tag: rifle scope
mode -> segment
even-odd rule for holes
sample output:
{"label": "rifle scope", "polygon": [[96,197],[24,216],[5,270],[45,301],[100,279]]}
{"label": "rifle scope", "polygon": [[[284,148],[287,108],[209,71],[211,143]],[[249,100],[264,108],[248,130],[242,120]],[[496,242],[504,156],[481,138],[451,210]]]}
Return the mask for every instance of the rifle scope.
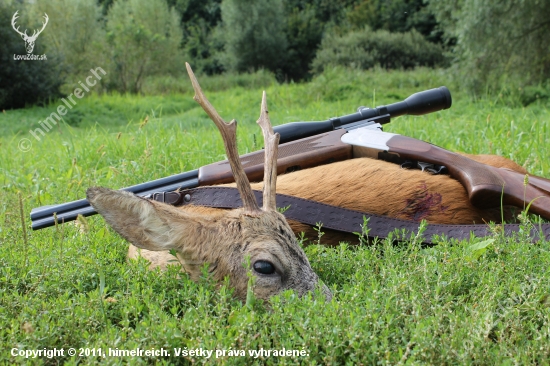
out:
{"label": "rifle scope", "polygon": [[[387,105],[374,108],[360,108],[356,113],[330,119],[325,121],[309,122],[297,122],[285,124],[274,127],[274,131],[280,134],[279,144],[335,130],[338,128],[344,128],[349,124],[362,121],[367,122],[371,119],[378,119],[377,117],[387,115],[391,118],[403,115],[421,115],[441,110],[450,108],[452,103],[451,93],[447,87],[443,86],[441,87],[415,93],[410,96],[403,101]],[[388,123],[389,119],[385,122],[376,121],[379,123]]]}

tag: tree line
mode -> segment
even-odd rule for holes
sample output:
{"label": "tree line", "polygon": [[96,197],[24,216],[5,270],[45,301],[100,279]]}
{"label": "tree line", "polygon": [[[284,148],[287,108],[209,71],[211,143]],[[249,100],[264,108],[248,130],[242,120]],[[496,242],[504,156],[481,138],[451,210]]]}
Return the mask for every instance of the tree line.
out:
{"label": "tree line", "polygon": [[[41,1],[31,4],[15,0],[7,0],[0,4],[0,38],[7,41],[0,44],[0,108],[16,108],[59,96],[63,84],[76,82],[91,69],[100,66],[108,72],[100,87],[105,91],[140,93],[146,78],[158,75],[180,77],[184,61],[189,61],[197,72],[210,75],[228,72],[252,72],[262,69],[270,71],[281,82],[307,80],[325,69],[337,65],[365,69],[375,67],[406,69],[420,66],[447,67],[463,81],[466,87],[478,92],[486,87],[497,88],[510,81],[519,87],[532,86],[545,89],[550,78],[550,23],[545,15],[550,14],[550,3],[533,0],[502,0],[497,3],[468,0],[451,1],[399,0],[217,0],[57,0]],[[17,23],[28,29],[38,28],[45,12],[50,18],[49,24],[37,41],[34,54],[46,53],[48,61],[13,61],[13,54],[24,53],[23,42],[11,27],[11,17],[17,9],[21,15]]]}

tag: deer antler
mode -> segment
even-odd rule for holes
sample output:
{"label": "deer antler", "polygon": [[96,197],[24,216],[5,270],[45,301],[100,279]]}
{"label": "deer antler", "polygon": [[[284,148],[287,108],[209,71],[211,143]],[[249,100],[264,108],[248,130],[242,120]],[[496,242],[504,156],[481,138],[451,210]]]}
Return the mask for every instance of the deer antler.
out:
{"label": "deer antler", "polygon": [[276,211],[276,191],[277,169],[277,164],[278,146],[280,135],[274,132],[269,119],[267,107],[266,93],[264,90],[262,98],[261,111],[260,116],[257,122],[262,129],[264,140],[265,149],[264,168],[263,206],[263,211]]}
{"label": "deer antler", "polygon": [[12,22],[11,23],[14,30],[26,39],[31,39],[33,40],[37,38],[39,34],[43,31],[48,23],[49,19],[48,15],[45,13],[44,17],[45,21],[42,27],[39,31],[35,30],[33,32],[32,36],[28,36],[26,32],[28,31],[26,29],[24,33],[20,31],[19,32],[19,27],[18,25],[16,29],[16,21],[19,17],[18,15],[18,11],[16,11],[12,18]]}
{"label": "deer antler", "polygon": [[38,31],[34,30],[33,35],[29,38],[34,38],[38,37],[38,36],[45,28],[48,23],[49,19],[48,15],[45,12],[44,19],[45,17],[45,22],[43,24],[43,28]]}
{"label": "deer antler", "polygon": [[18,9],[13,16],[12,18],[12,22],[11,23],[14,30],[22,36],[24,36],[28,37],[25,29],[25,33],[20,32],[19,30],[19,26],[18,25],[16,29],[16,21],[18,17]]}
{"label": "deer antler", "polygon": [[218,128],[223,138],[226,154],[242,200],[245,212],[252,215],[257,214],[260,210],[252,190],[248,179],[241,164],[236,144],[236,119],[228,123],[224,121],[215,109],[210,103],[204,94],[189,64],[185,64],[195,92],[194,100],[198,102]]}

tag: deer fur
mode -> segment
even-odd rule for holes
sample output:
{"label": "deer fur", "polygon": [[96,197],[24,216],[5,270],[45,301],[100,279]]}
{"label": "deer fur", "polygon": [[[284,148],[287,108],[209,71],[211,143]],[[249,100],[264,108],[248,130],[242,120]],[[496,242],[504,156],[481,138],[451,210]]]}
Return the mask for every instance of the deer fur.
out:
{"label": "deer fur", "polygon": [[[206,263],[210,274],[219,283],[227,276],[237,298],[245,300],[247,292],[248,270],[256,276],[254,295],[263,300],[286,289],[294,289],[300,296],[319,287],[328,300],[332,296],[327,287],[320,284],[296,238],[302,231],[309,239],[315,239],[318,233],[310,226],[286,219],[275,208],[275,192],[315,200],[332,205],[391,217],[417,221],[426,220],[430,223],[463,224],[501,222],[501,209],[478,209],[470,204],[466,191],[459,182],[445,175],[434,175],[417,170],[405,170],[394,164],[368,158],[357,158],[282,175],[276,180],[276,163],[278,135],[273,133],[268,116],[264,93],[259,123],[262,128],[266,149],[266,164],[264,182],[249,184],[236,153],[235,124],[224,122],[206,99],[188,67],[198,101],[220,129],[234,176],[244,205],[241,209],[227,210],[188,205],[179,208],[135,196],[131,193],[103,188],[89,188],[86,196],[92,205],[116,231],[130,242],[128,258],[144,257],[151,262],[150,268],[164,268],[175,259],[169,251],[174,249],[183,269],[194,280],[198,280]],[[477,156],[467,155],[472,159],[490,165],[527,173],[524,169],[515,163],[502,157],[482,155]],[[336,245],[342,241],[357,243],[358,237],[324,229],[323,244]],[[259,208],[250,190],[263,188],[264,196],[264,208]],[[268,274],[261,272],[272,265],[275,272]],[[251,269],[244,266],[246,257],[250,257]],[[504,212],[507,220],[513,216],[507,208]]]}

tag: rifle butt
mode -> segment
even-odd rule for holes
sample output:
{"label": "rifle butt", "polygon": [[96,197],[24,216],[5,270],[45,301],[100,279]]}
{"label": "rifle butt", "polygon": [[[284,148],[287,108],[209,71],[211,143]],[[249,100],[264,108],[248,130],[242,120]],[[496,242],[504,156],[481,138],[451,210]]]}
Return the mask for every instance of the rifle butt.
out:
{"label": "rifle butt", "polygon": [[529,213],[536,214],[546,219],[550,220],[550,180],[544,178],[531,175],[525,175],[506,169],[492,168],[502,177],[505,182],[503,203],[527,209],[529,206]]}
{"label": "rifle butt", "polygon": [[528,176],[528,184],[524,185],[525,175],[508,169],[493,167],[473,160],[467,157],[451,152],[429,143],[404,136],[397,135],[390,138],[386,143],[391,153],[395,153],[404,158],[427,162],[446,166],[451,177],[458,180],[464,187],[468,193],[470,202],[475,206],[482,209],[498,207],[502,204],[515,206],[524,209],[530,204],[529,212],[550,220],[550,180],[540,177]]}

